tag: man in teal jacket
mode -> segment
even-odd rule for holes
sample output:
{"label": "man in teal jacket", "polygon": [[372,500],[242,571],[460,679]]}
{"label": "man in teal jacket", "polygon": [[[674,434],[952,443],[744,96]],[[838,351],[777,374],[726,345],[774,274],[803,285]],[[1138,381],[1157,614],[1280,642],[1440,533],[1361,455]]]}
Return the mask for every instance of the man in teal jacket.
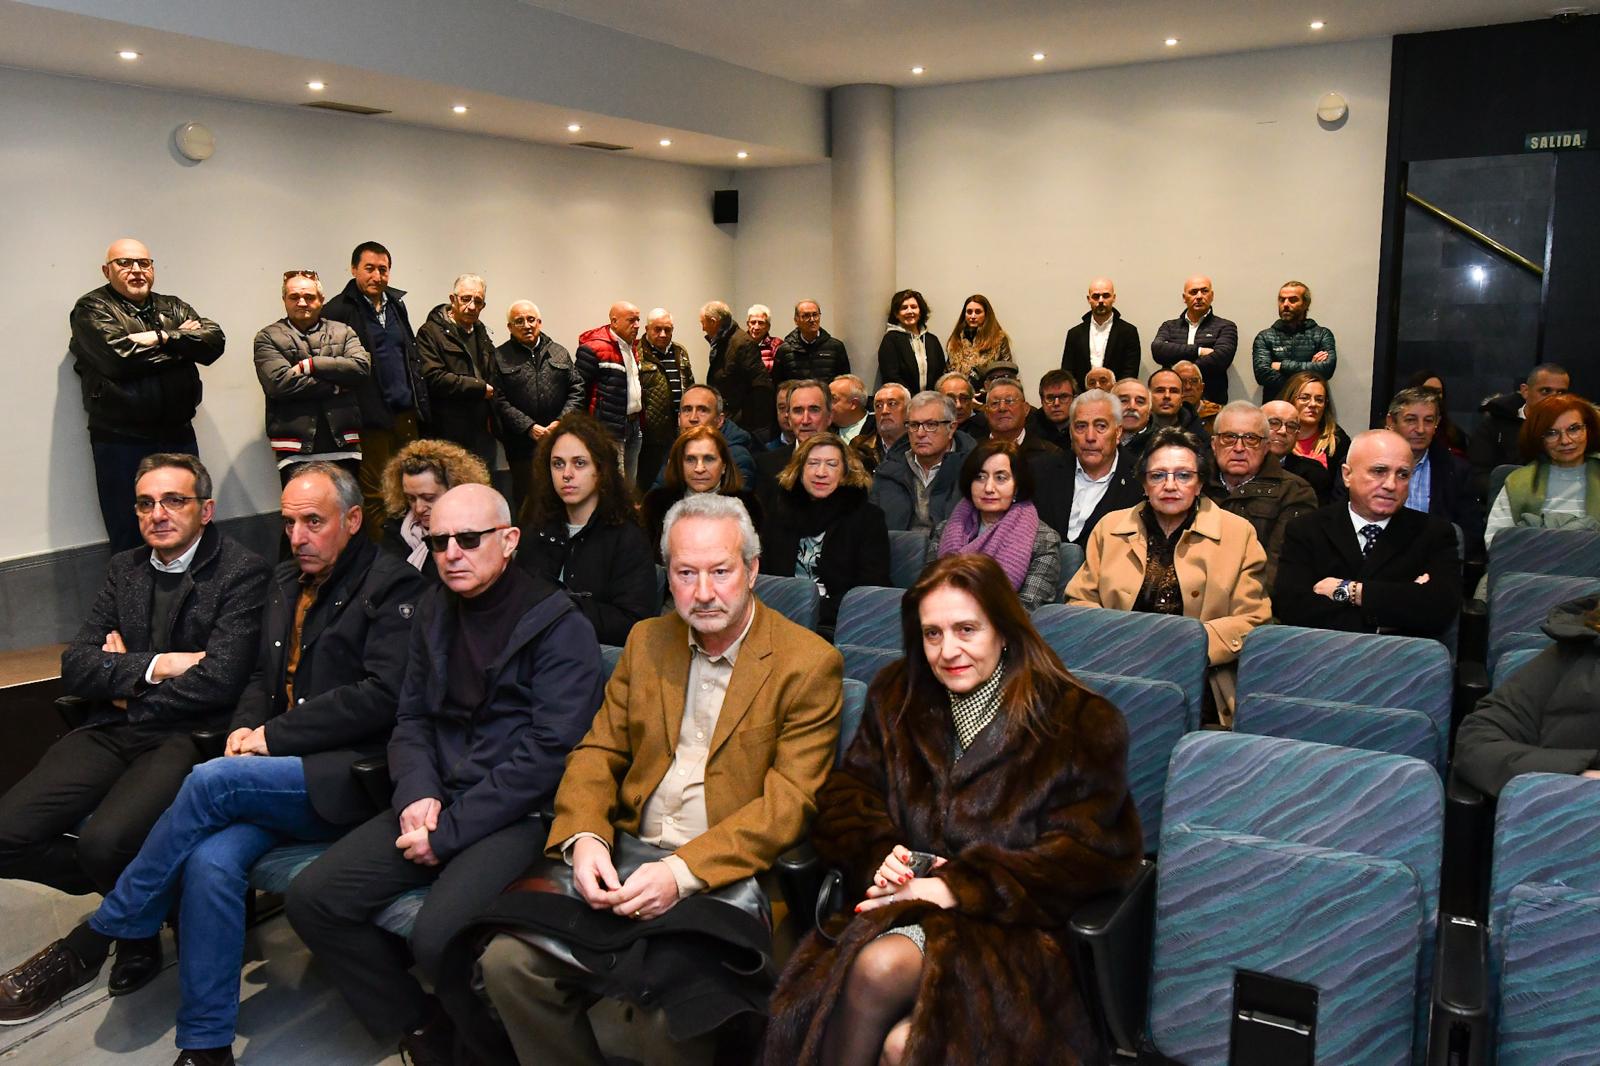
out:
{"label": "man in teal jacket", "polygon": [[1280,288],[1277,299],[1279,319],[1273,325],[1257,334],[1253,343],[1253,367],[1256,380],[1263,388],[1264,402],[1278,399],[1285,384],[1294,374],[1309,371],[1329,381],[1335,373],[1337,358],[1333,332],[1307,317],[1312,298],[1309,287],[1301,281],[1288,281]]}

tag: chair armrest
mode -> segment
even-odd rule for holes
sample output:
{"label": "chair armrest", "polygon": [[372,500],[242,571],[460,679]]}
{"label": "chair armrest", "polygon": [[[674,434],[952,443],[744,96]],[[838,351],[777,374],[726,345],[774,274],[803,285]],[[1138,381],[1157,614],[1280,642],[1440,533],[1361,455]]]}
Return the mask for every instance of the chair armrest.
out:
{"label": "chair armrest", "polygon": [[359,760],[351,765],[351,771],[356,781],[372,804],[380,811],[389,808],[393,793],[393,785],[389,775],[388,765],[386,756],[375,756]]}
{"label": "chair armrest", "polygon": [[209,727],[191,730],[190,736],[200,753],[202,759],[210,759],[223,756],[229,731],[226,727]]}
{"label": "chair armrest", "polygon": [[1146,1013],[1155,900],[1156,866],[1146,860],[1127,891],[1098,897],[1076,910],[1066,930],[1082,989],[1092,1016],[1096,1016],[1108,1043],[1123,1054],[1136,1055]]}
{"label": "chair armrest", "polygon": [[1480,1066],[1487,1061],[1489,1038],[1487,991],[1487,933],[1484,925],[1469,919],[1444,914],[1441,919],[1434,971],[1433,1006],[1427,1060],[1430,1066]]}
{"label": "chair armrest", "polygon": [[1458,662],[1451,717],[1450,738],[1450,749],[1453,756],[1455,734],[1462,720],[1473,711],[1479,701],[1490,692],[1491,682],[1485,665],[1480,661],[1463,660]]}
{"label": "chair armrest", "polygon": [[67,729],[76,729],[83,725],[88,716],[91,702],[81,697],[70,695],[64,695],[56,698],[53,702],[54,707],[58,715]]}
{"label": "chair armrest", "polygon": [[1441,912],[1484,922],[1487,915],[1487,886],[1490,867],[1495,801],[1462,780],[1453,770],[1447,780],[1441,880]]}
{"label": "chair armrest", "polygon": [[809,842],[802,842],[780,856],[774,866],[780,890],[800,934],[810,931],[817,924],[816,901],[826,873],[821,860]]}

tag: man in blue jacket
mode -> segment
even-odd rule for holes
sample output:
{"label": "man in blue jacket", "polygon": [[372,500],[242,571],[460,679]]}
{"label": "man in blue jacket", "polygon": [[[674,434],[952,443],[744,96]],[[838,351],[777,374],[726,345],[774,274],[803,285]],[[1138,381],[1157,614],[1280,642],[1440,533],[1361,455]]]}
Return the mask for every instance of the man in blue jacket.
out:
{"label": "man in blue jacket", "polygon": [[413,623],[388,759],[394,786],[392,806],[341,839],[292,883],[287,899],[288,919],[368,1029],[378,1036],[401,1034],[401,1049],[412,1062],[449,1061],[451,1023],[410,973],[405,952],[371,920],[398,897],[417,887],[431,886],[410,938],[411,953],[424,974],[432,980],[450,936],[488,904],[543,849],[547,827],[537,813],[552,800],[568,754],[587,730],[603,695],[599,645],[592,627],[561,589],[510,564],[519,539],[504,498],[486,486],[468,484],[451,489],[433,507],[428,541],[444,587],[423,598]]}

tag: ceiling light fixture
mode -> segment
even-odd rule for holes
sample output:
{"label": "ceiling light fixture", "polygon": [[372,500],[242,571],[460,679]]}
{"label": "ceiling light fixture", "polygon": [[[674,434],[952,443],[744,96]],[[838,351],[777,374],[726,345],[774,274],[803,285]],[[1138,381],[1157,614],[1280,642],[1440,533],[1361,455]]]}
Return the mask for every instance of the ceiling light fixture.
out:
{"label": "ceiling light fixture", "polygon": [[1324,29],[1326,23],[1322,20],[1314,20],[1309,25],[1311,30],[1318,31]]}
{"label": "ceiling light fixture", "polygon": [[1175,37],[1167,37],[1164,42],[1165,46],[1170,47],[1176,47],[1179,43],[1179,39]]}
{"label": "ceiling light fixture", "polygon": [[581,132],[582,126],[577,123],[569,123],[566,128],[568,132],[574,133]]}
{"label": "ceiling light fixture", "polygon": [[670,147],[672,144],[672,140],[665,138],[661,138],[658,143],[662,147]]}
{"label": "ceiling light fixture", "polygon": [[325,89],[325,83],[319,80],[314,80],[307,83],[307,88],[312,91],[321,91]]}
{"label": "ceiling light fixture", "polygon": [[127,61],[131,61],[139,59],[141,54],[139,52],[131,50],[122,50],[117,53],[120,59]]}
{"label": "ceiling light fixture", "polygon": [[736,158],[741,160],[746,159],[750,156],[749,155],[748,151],[740,151],[736,153]]}
{"label": "ceiling light fixture", "polygon": [[1036,62],[1042,62],[1046,57],[1045,53],[1041,52],[1036,52],[1032,54],[1032,60]]}
{"label": "ceiling light fixture", "polygon": [[458,104],[452,107],[452,111],[456,114],[464,114],[468,111],[468,107],[466,105]]}
{"label": "ceiling light fixture", "polygon": [[920,76],[925,73],[925,68],[921,66],[914,66],[911,70],[911,74]]}

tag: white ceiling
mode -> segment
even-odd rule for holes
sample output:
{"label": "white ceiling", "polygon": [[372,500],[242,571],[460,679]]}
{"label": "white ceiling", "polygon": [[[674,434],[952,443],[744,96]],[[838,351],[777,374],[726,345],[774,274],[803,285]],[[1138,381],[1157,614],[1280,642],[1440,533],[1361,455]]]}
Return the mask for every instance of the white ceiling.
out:
{"label": "white ceiling", "polygon": [[[991,0],[809,0],[648,0],[522,0],[530,4],[666,44],[819,87],[868,82],[904,86],[965,81],[1346,40],[1549,17],[1563,0],[1215,0]],[[1326,21],[1321,32],[1308,28],[1314,18]],[[1163,45],[1167,36],[1180,39],[1174,48]],[[917,64],[927,68],[921,77],[910,74]],[[1034,52],[1046,53],[1043,61],[1032,61]]]}

